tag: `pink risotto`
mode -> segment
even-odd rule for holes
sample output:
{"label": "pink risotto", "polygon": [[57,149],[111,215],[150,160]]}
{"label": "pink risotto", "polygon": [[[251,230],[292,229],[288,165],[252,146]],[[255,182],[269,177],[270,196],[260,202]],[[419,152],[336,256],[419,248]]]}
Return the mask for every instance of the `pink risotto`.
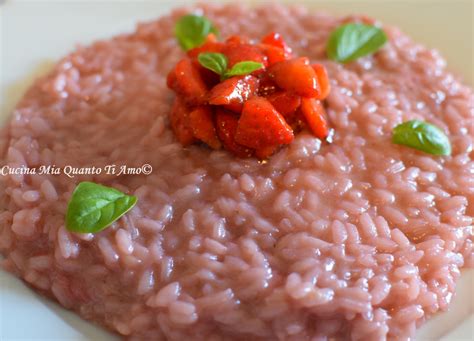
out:
{"label": "pink risotto", "polygon": [[[2,267],[25,280],[31,287],[81,315],[130,340],[365,340],[404,339],[415,336],[416,328],[435,313],[449,308],[462,267],[473,265],[474,167],[474,92],[445,70],[445,62],[437,52],[418,45],[396,28],[382,26],[389,40],[377,53],[343,65],[327,58],[325,49],[329,34],[341,23],[373,20],[357,17],[339,18],[294,7],[272,5],[258,8],[204,5],[198,9],[181,9],[156,21],[137,25],[137,31],[80,48],[60,61],[49,75],[37,81],[18,105],[0,140],[0,150],[4,175],[0,176],[0,251],[5,257]],[[296,54],[326,67],[332,89],[325,102],[328,124],[334,131],[332,143],[322,142],[306,129],[295,135],[293,141],[262,162],[255,158],[239,158],[223,149],[215,150],[196,144],[182,146],[170,127],[169,115],[175,96],[167,87],[166,74],[185,55],[174,38],[173,27],[180,16],[193,10],[203,14],[219,28],[223,37],[239,34],[255,39],[277,30]],[[80,181],[94,181],[139,198],[135,207],[100,233],[72,233],[65,227],[65,213],[74,188]],[[392,143],[392,128],[413,118],[434,123],[450,138],[452,150],[451,156],[435,156]],[[108,165],[139,167],[150,164],[151,174],[56,174],[12,174],[5,171],[20,167],[103,168]]]}

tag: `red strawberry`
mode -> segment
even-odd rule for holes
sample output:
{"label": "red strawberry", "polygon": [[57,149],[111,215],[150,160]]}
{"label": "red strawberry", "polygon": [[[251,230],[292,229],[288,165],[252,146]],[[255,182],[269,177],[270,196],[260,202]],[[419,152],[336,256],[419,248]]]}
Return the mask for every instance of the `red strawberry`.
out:
{"label": "red strawberry", "polygon": [[301,104],[301,100],[300,96],[294,94],[286,91],[282,91],[269,95],[267,98],[277,111],[284,116],[286,120],[291,119],[300,105]]}
{"label": "red strawberry", "polygon": [[[253,61],[261,63],[265,66],[267,66],[267,58],[259,48],[258,46],[249,44],[236,43],[232,42],[227,44],[223,47],[222,52],[228,59],[228,68],[230,69],[239,62],[246,61]],[[261,73],[261,69],[256,71],[260,71]]]}
{"label": "red strawberry", "polygon": [[216,131],[214,125],[212,111],[210,107],[205,106],[201,106],[193,110],[189,115],[189,124],[192,129],[194,137],[202,141],[214,149],[218,149],[222,146],[217,136]]}
{"label": "red strawberry", "polygon": [[240,157],[251,157],[253,153],[253,150],[239,144],[235,140],[235,134],[237,129],[238,121],[238,117],[234,114],[222,109],[217,108],[216,113],[216,124],[218,136],[225,148],[236,155]]}
{"label": "red strawberry", "polygon": [[320,93],[320,89],[317,80],[317,76],[313,68],[309,64],[309,60],[306,58],[298,58],[290,60],[279,62],[271,66],[268,71],[271,76],[279,87],[289,91],[295,92],[297,94],[304,97],[317,97]]}
{"label": "red strawberry", "polygon": [[196,105],[203,104],[208,90],[206,85],[202,78],[198,68],[194,65],[190,59],[183,59],[176,65],[175,72],[176,80],[174,89],[190,104]]}
{"label": "red strawberry", "polygon": [[259,149],[273,145],[288,144],[292,142],[294,138],[293,132],[291,128],[280,114],[275,109],[267,99],[260,97],[253,97],[244,103],[244,105],[241,116],[239,120],[235,138],[236,142],[251,148]]}
{"label": "red strawberry", "polygon": [[321,64],[313,64],[312,67],[314,70],[317,76],[318,82],[320,88],[320,92],[318,96],[317,95],[316,99],[324,100],[328,96],[331,89],[329,78],[326,68]]}
{"label": "red strawberry", "polygon": [[175,135],[180,143],[185,146],[192,144],[196,141],[193,135],[193,132],[189,124],[189,109],[186,105],[183,100],[178,97],[174,100],[174,104],[170,113],[170,121],[171,127]]}
{"label": "red strawberry", "polygon": [[328,135],[328,128],[327,123],[325,117],[325,112],[324,108],[319,100],[312,99],[308,98],[302,98],[301,105],[301,111],[310,129],[314,135],[320,139],[325,139]]}
{"label": "red strawberry", "polygon": [[260,44],[259,46],[268,59],[268,66],[270,66],[278,62],[284,61],[289,59],[291,58],[291,54],[286,52],[285,50],[279,47],[272,45],[264,44]]}
{"label": "red strawberry", "polygon": [[248,74],[247,76],[235,77],[230,78],[218,84],[210,90],[208,98],[209,98],[208,102],[213,105],[232,105],[241,104],[255,94],[258,88],[258,79]]}
{"label": "red strawberry", "polygon": [[291,54],[291,50],[283,38],[279,33],[272,32],[260,40],[264,44],[272,45],[279,48],[283,49],[287,53]]}

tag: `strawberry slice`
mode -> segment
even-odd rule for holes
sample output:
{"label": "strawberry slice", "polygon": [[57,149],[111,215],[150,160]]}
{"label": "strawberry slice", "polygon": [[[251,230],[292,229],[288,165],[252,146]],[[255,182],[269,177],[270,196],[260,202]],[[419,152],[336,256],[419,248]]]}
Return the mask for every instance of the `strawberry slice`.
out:
{"label": "strawberry slice", "polygon": [[270,75],[275,81],[278,86],[283,89],[294,92],[299,95],[305,97],[316,97],[320,95],[320,90],[316,73],[309,63],[309,59],[303,57],[285,61],[279,62],[271,66],[268,71]]}
{"label": "strawberry slice", "polygon": [[251,97],[254,96],[258,88],[258,79],[250,75],[237,77],[232,77],[218,84],[210,90],[208,103],[214,105],[234,105],[241,104]]}
{"label": "strawberry slice", "polygon": [[291,54],[287,52],[283,49],[279,47],[271,45],[265,44],[261,44],[259,45],[263,53],[267,56],[268,62],[268,66],[270,66],[279,62],[287,60],[291,58]]}
{"label": "strawberry slice", "polygon": [[[230,69],[239,62],[246,61],[253,61],[261,63],[266,67],[268,64],[267,58],[258,46],[249,44],[241,43],[229,42],[223,47],[222,52],[228,59],[228,68]],[[262,72],[262,69],[255,71],[258,72]]]}
{"label": "strawberry slice", "polygon": [[328,74],[326,68],[321,64],[313,64],[312,67],[316,74],[317,75],[318,83],[320,87],[320,93],[316,99],[324,100],[329,95],[331,88],[331,87]]}
{"label": "strawberry slice", "polygon": [[272,78],[267,74],[269,73],[263,73],[259,78],[259,85],[258,94],[263,97],[266,97],[278,91],[278,88],[276,84]]}
{"label": "strawberry slice", "polygon": [[320,139],[325,139],[328,135],[328,126],[325,117],[325,110],[320,101],[315,99],[307,98],[302,98],[301,103],[301,111],[310,129],[315,136]]}
{"label": "strawberry slice", "polygon": [[205,106],[195,108],[189,115],[189,124],[192,129],[193,135],[198,139],[205,143],[214,149],[218,149],[222,146],[217,136],[216,131],[214,125],[212,112],[211,108],[206,106]]}
{"label": "strawberry slice", "polygon": [[288,144],[292,142],[294,138],[293,131],[282,116],[275,109],[267,99],[260,97],[253,97],[244,103],[242,113],[239,120],[235,138],[236,142],[245,146],[256,149],[260,149],[272,145]]}
{"label": "strawberry slice", "polygon": [[272,32],[262,38],[261,43],[271,45],[282,49],[286,52],[290,54],[291,54],[292,51],[283,38],[280,34],[275,32]]}
{"label": "strawberry slice", "polygon": [[196,141],[193,135],[193,132],[189,124],[189,109],[181,98],[177,97],[174,102],[172,109],[170,113],[170,121],[171,127],[175,135],[180,143],[185,146],[192,144]]}
{"label": "strawberry slice", "polygon": [[226,150],[228,150],[239,157],[245,158],[246,157],[251,157],[253,154],[253,150],[239,144],[235,140],[235,134],[237,129],[238,123],[238,117],[234,114],[222,109],[217,108],[216,113],[216,123],[217,131],[219,138],[224,146]]}
{"label": "strawberry slice", "polygon": [[203,104],[208,90],[206,84],[202,78],[198,68],[194,65],[190,59],[182,59],[176,66],[175,71],[175,75],[176,79],[174,88],[176,92],[184,98],[189,104],[196,105]]}
{"label": "strawberry slice", "polygon": [[285,117],[286,120],[291,119],[294,115],[301,103],[301,99],[300,96],[294,94],[286,91],[282,91],[269,95],[267,98],[276,110]]}

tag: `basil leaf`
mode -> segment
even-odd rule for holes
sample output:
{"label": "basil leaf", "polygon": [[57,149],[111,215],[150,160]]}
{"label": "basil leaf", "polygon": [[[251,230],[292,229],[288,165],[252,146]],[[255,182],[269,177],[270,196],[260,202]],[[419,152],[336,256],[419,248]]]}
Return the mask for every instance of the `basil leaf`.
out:
{"label": "basil leaf", "polygon": [[263,68],[263,64],[258,62],[250,61],[243,61],[235,64],[231,69],[227,71],[224,75],[225,78],[229,78],[235,76],[247,75],[259,69]]}
{"label": "basil leaf", "polygon": [[219,75],[223,75],[227,69],[228,61],[227,57],[223,54],[219,53],[200,53],[198,56],[198,60],[201,65],[206,68],[218,74]]}
{"label": "basil leaf", "polygon": [[115,189],[94,183],[90,182],[82,182],[75,188],[68,206],[66,216],[66,228],[70,231],[81,233],[95,233],[104,229],[118,219],[127,212],[137,203],[137,197],[127,195]]}
{"label": "basil leaf", "polygon": [[375,52],[385,44],[387,40],[387,36],[383,30],[374,26],[357,23],[349,23],[339,27],[331,33],[326,49],[328,57],[333,60],[344,63],[352,61]]}
{"label": "basil leaf", "polygon": [[213,25],[210,20],[202,16],[194,15],[191,14],[181,17],[175,26],[175,35],[181,47],[186,51],[199,46],[203,44],[205,40],[209,33],[213,33],[218,35],[218,31]]}
{"label": "basil leaf", "polygon": [[392,143],[403,145],[434,155],[451,155],[451,145],[449,140],[442,130],[434,125],[418,120],[411,120],[398,125],[393,129]]}

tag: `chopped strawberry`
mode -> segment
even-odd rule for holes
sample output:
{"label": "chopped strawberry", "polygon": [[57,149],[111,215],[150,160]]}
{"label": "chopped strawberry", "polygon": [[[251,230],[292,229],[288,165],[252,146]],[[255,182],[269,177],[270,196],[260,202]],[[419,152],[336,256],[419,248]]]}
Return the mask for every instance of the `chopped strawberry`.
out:
{"label": "chopped strawberry", "polygon": [[238,123],[238,117],[234,114],[224,110],[218,108],[216,111],[216,122],[217,132],[220,139],[225,148],[240,157],[251,157],[253,153],[253,150],[237,143],[235,140],[235,134],[237,129]]}
{"label": "chopped strawberry", "polygon": [[175,90],[176,86],[176,72],[175,68],[168,73],[167,78],[167,87],[170,89]]}
{"label": "chopped strawberry", "polygon": [[[246,61],[253,61],[261,63],[266,67],[268,63],[267,58],[258,46],[249,44],[232,43],[228,43],[223,47],[222,53],[227,56],[228,60],[228,69],[239,62]],[[262,71],[261,69],[256,72]]]}
{"label": "chopped strawberry", "polygon": [[291,58],[291,54],[287,52],[283,49],[282,48],[271,45],[265,44],[260,44],[260,47],[264,54],[267,56],[268,60],[268,66],[270,66],[276,63],[287,60]]}
{"label": "chopped strawberry", "polygon": [[267,98],[276,110],[285,117],[286,120],[291,119],[294,114],[300,105],[301,104],[301,100],[300,96],[294,94],[286,91],[281,91],[270,95]]}
{"label": "chopped strawberry", "polygon": [[320,89],[320,94],[316,97],[314,98],[322,100],[324,99],[328,96],[331,89],[329,78],[326,68],[321,64],[313,64],[312,67],[314,70],[317,76],[318,82]]}
{"label": "chopped strawberry", "polygon": [[291,54],[292,50],[287,44],[283,38],[279,33],[272,32],[260,40],[264,44],[266,44],[274,46],[282,49],[289,54]]}
{"label": "chopped strawberry", "polygon": [[205,101],[205,97],[207,93],[207,87],[202,78],[198,68],[194,65],[190,59],[184,59],[177,63],[175,70],[176,82],[175,90],[190,104],[201,104]]}
{"label": "chopped strawberry", "polygon": [[268,70],[270,75],[275,81],[278,86],[286,90],[292,91],[301,96],[306,97],[314,97],[319,95],[320,91],[316,73],[309,63],[308,58],[297,58],[291,60],[280,62],[273,65]]}
{"label": "chopped strawberry", "polygon": [[192,144],[196,141],[193,135],[193,132],[189,124],[189,114],[190,112],[184,101],[178,97],[174,100],[174,104],[170,113],[170,121],[171,127],[175,135],[180,143],[185,146]]}
{"label": "chopped strawberry", "polygon": [[203,80],[206,85],[206,86],[209,90],[211,88],[220,82],[220,76],[216,73],[202,66],[197,59],[193,59],[192,62],[195,68],[198,70],[202,80]]}
{"label": "chopped strawberry", "polygon": [[235,138],[237,142],[250,148],[259,149],[272,145],[288,144],[292,142],[294,138],[293,132],[291,128],[286,122],[284,118],[279,114],[267,99],[260,97],[253,97],[244,103],[244,105],[241,116],[239,120]]}
{"label": "chopped strawberry", "polygon": [[221,106],[225,109],[234,112],[232,113],[240,114],[242,111],[243,107],[243,103],[232,103],[230,104]]}
{"label": "chopped strawberry", "polygon": [[208,98],[208,104],[217,105],[241,104],[246,100],[255,95],[258,88],[258,79],[248,74],[247,76],[235,77],[230,78],[220,83],[210,90]]}
{"label": "chopped strawberry", "polygon": [[258,91],[258,94],[263,97],[265,97],[274,93],[277,91],[277,86],[275,82],[268,74],[269,73],[264,73],[264,74],[260,76],[260,80],[259,84],[260,84]]}
{"label": "chopped strawberry", "polygon": [[212,111],[210,107],[205,106],[201,106],[193,110],[189,115],[189,122],[193,132],[193,136],[202,141],[214,149],[218,149],[222,146],[217,136],[216,131],[214,125]]}
{"label": "chopped strawberry", "polygon": [[319,100],[312,99],[308,98],[302,98],[301,103],[301,111],[310,129],[314,135],[320,139],[325,139],[328,135],[328,128],[327,123],[325,117],[325,112],[324,108]]}
{"label": "chopped strawberry", "polygon": [[218,42],[216,37],[213,33],[209,34],[206,40],[203,45],[196,47],[192,49],[187,52],[187,55],[192,58],[197,58],[200,53],[208,52],[219,53],[221,52],[224,45],[223,43]]}

